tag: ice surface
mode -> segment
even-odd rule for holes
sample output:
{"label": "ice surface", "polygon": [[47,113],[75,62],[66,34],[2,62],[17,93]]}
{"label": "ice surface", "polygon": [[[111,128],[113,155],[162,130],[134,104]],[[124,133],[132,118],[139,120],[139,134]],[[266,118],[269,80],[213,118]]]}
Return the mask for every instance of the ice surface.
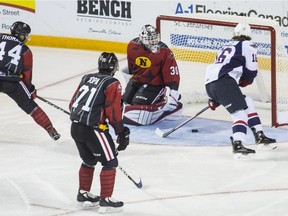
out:
{"label": "ice surface", "polygon": [[[188,123],[165,138],[158,137],[154,131],[158,127],[165,132],[180,124],[203,108],[206,104],[184,105],[184,116],[181,120],[173,121],[163,121],[150,126],[136,127],[131,126],[131,142],[127,149],[119,154],[119,163],[137,182],[141,176],[143,188],[139,189],[118,169],[117,174],[114,195],[116,199],[124,201],[124,211],[112,215],[127,216],[261,216],[288,216],[288,206],[288,144],[287,129],[269,128],[269,114],[265,111],[259,111],[263,122],[266,135],[275,138],[279,141],[278,148],[272,151],[257,150],[251,132],[248,133],[247,145],[258,152],[253,158],[236,160],[233,157],[229,137],[231,133],[231,123],[228,115],[221,107],[215,111],[207,110],[197,118]],[[76,198],[78,186],[78,170],[81,163],[76,147],[70,136],[70,121],[66,114],[38,100],[36,101],[46,112],[62,136],[59,141],[53,141],[43,129],[36,125],[32,119],[22,111],[5,94],[0,94],[0,216],[54,216],[58,215],[81,216],[97,215],[97,209],[84,210],[77,207]],[[99,53],[87,51],[56,49],[32,47],[34,54],[34,71],[33,80],[38,90],[38,94],[63,108],[68,110],[68,103],[82,75],[88,72],[95,70]],[[95,169],[94,185],[91,192],[99,194],[99,178],[100,164]],[[125,65],[124,55],[120,55],[120,68]],[[190,129],[198,129],[199,133],[192,133]],[[118,73],[118,78],[122,81],[123,77]]]}

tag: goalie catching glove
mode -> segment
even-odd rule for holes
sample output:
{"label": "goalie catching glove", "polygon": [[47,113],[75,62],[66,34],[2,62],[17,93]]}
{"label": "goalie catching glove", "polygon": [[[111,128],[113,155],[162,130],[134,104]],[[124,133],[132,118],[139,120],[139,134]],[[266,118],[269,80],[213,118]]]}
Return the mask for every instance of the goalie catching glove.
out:
{"label": "goalie catching glove", "polygon": [[178,100],[180,100],[181,96],[177,90],[170,89],[169,87],[165,87],[165,97],[166,103],[162,108],[162,110],[166,111],[170,111],[175,110],[178,106]]}
{"label": "goalie catching glove", "polygon": [[118,135],[116,141],[119,145],[117,149],[119,151],[125,150],[128,145],[129,145],[129,141],[130,129],[128,127],[124,127],[123,131]]}
{"label": "goalie catching glove", "polygon": [[214,100],[210,98],[208,101],[208,105],[210,109],[214,111],[214,109],[215,111],[217,107],[220,106],[220,103],[219,103]]}

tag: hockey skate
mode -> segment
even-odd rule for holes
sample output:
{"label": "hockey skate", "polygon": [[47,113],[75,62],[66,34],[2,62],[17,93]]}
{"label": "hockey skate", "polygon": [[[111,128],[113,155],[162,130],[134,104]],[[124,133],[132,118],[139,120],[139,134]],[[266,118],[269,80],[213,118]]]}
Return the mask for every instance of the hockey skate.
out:
{"label": "hockey skate", "polygon": [[252,131],[255,138],[255,141],[257,145],[257,148],[264,149],[276,149],[277,147],[278,146],[272,143],[276,143],[276,140],[271,138],[266,137],[263,131],[260,131],[256,132],[255,128],[251,128]]}
{"label": "hockey skate", "polygon": [[241,141],[235,141],[234,142],[233,137],[230,137],[232,143],[234,158],[236,158],[236,159],[241,157],[243,156],[247,157],[246,156],[254,155],[256,153],[255,150],[246,148],[243,146]]}
{"label": "hockey skate", "polygon": [[48,128],[46,129],[49,135],[52,139],[56,141],[57,140],[62,136],[57,132],[55,128],[50,125],[51,126],[46,127]]}
{"label": "hockey skate", "polygon": [[100,197],[89,192],[84,190],[79,190],[77,196],[77,200],[80,204],[81,202],[82,207],[86,208],[87,206],[87,208],[92,207],[99,206]]}
{"label": "hockey skate", "polygon": [[124,204],[123,202],[119,201],[116,200],[111,197],[107,197],[105,198],[101,198],[100,201],[100,207],[98,211],[98,212],[102,214],[115,212],[119,212],[123,210],[123,208],[122,208]]}

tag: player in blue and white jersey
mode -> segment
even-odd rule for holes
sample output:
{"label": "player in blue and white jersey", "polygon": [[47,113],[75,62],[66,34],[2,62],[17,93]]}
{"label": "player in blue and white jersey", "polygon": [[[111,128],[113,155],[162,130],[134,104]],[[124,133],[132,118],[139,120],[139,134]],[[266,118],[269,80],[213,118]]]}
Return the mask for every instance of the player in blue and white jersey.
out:
{"label": "player in blue and white jersey", "polygon": [[243,155],[254,154],[256,150],[245,148],[242,144],[246,142],[247,130],[248,126],[254,134],[257,145],[263,147],[276,148],[276,145],[271,145],[271,143],[275,143],[277,140],[266,137],[263,132],[263,128],[259,117],[255,109],[253,100],[248,96],[242,94],[240,87],[245,87],[253,83],[254,79],[257,75],[258,71],[257,53],[257,49],[255,45],[251,40],[251,30],[248,24],[239,23],[235,28],[232,40],[220,49],[213,64],[209,65],[206,70],[205,81],[206,90],[209,97],[208,105],[214,111],[219,105],[223,105],[230,114],[233,121],[231,141],[232,141],[233,151],[236,157]]}

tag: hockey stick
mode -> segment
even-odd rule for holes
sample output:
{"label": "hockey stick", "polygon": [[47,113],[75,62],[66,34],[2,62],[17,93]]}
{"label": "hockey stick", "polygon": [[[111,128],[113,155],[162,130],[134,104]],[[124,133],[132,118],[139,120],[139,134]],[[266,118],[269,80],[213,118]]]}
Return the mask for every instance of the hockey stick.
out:
{"label": "hockey stick", "polygon": [[159,128],[156,128],[155,132],[156,134],[157,135],[161,137],[167,137],[167,136],[180,128],[195,118],[208,109],[209,109],[209,106],[207,106],[201,110],[194,116],[188,119],[184,122],[172,129],[166,132],[161,131]]}
{"label": "hockey stick", "polygon": [[135,184],[137,188],[141,189],[143,185],[142,186],[142,181],[140,177],[140,181],[137,183],[124,169],[120,166],[117,167],[125,174],[123,175],[125,175]]}
{"label": "hockey stick", "polygon": [[[66,114],[70,115],[70,112],[67,111],[58,106],[47,100],[39,96],[37,96],[37,98],[48,104],[53,107],[65,113]],[[136,187],[140,189],[141,187],[142,189],[143,184],[142,186],[142,181],[140,177],[140,182],[138,183],[120,166],[118,166],[119,169],[133,182],[136,186]]]}
{"label": "hockey stick", "polygon": [[60,110],[65,113],[69,115],[71,114],[67,111],[56,105],[45,99],[44,98],[37,95],[37,98],[48,104],[53,107],[59,110]]}

